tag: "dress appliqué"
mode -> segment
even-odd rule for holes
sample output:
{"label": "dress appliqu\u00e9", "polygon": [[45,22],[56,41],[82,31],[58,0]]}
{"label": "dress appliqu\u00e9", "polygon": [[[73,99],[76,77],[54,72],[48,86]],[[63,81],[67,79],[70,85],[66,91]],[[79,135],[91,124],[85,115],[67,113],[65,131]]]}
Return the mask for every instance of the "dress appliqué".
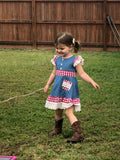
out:
{"label": "dress appliqu\u00e9", "polygon": [[62,89],[67,90],[65,91],[69,91],[72,85],[72,82],[65,80],[64,80],[62,85]]}

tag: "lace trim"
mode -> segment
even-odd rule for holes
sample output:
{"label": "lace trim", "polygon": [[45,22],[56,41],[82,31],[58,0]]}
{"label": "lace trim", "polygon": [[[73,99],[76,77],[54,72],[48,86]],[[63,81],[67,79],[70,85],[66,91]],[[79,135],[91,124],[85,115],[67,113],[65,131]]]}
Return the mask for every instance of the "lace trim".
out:
{"label": "lace trim", "polygon": [[54,57],[55,58],[51,59],[51,63],[54,65],[56,65],[56,60],[59,56],[58,55],[54,55]]}
{"label": "lace trim", "polygon": [[81,111],[81,104],[80,103],[76,104],[70,103],[66,103],[60,102],[58,103],[46,101],[45,108],[51,109],[54,110],[61,109],[65,109],[70,107],[74,105],[75,107],[75,111],[77,112]]}
{"label": "lace trim", "polygon": [[75,58],[73,66],[75,67],[76,66],[80,63],[82,63],[83,66],[84,64],[84,59],[79,55],[77,56],[75,57],[77,58]]}

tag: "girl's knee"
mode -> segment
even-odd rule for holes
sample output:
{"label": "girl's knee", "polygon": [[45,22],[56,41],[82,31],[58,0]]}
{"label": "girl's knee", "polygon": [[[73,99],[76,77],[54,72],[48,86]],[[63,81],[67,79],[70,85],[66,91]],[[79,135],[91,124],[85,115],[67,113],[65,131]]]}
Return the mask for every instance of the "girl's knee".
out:
{"label": "girl's knee", "polygon": [[63,113],[63,110],[61,109],[57,109],[56,111],[56,115],[57,113],[58,115]]}
{"label": "girl's knee", "polygon": [[68,109],[65,109],[65,113],[67,116],[68,112]]}
{"label": "girl's knee", "polygon": [[62,118],[63,110],[59,109],[58,108],[55,112],[55,113],[56,118],[60,118],[58,119]]}
{"label": "girl's knee", "polygon": [[72,110],[69,109],[65,109],[65,113],[68,118],[72,113]]}

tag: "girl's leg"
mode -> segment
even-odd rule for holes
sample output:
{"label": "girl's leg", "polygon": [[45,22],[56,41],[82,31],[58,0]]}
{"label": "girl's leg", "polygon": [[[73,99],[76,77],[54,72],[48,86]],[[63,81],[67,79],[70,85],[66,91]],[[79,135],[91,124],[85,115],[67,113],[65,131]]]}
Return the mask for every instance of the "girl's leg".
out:
{"label": "girl's leg", "polygon": [[71,125],[76,121],[78,121],[76,117],[73,112],[74,112],[74,106],[71,107],[66,109],[65,108],[65,113],[69,120]]}
{"label": "girl's leg", "polygon": [[57,121],[62,119],[63,111],[62,109],[57,109],[55,112],[55,120]]}
{"label": "girl's leg", "polygon": [[55,112],[55,127],[53,131],[48,134],[52,136],[62,133],[62,128],[63,120],[62,116],[63,110],[59,109],[58,108]]}
{"label": "girl's leg", "polygon": [[84,137],[82,133],[80,123],[77,119],[73,112],[74,110],[74,106],[71,107],[65,110],[66,115],[68,118],[71,124],[71,126],[73,130],[73,134],[72,138],[68,139],[67,142],[77,143],[78,142],[82,142],[84,139]]}

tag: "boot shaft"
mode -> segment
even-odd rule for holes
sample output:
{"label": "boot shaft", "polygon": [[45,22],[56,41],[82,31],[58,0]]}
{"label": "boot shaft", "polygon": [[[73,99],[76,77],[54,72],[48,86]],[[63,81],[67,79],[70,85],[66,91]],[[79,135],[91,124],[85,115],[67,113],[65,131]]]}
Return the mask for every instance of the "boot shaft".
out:
{"label": "boot shaft", "polygon": [[62,133],[62,129],[63,119],[56,121],[55,119],[55,127],[53,131],[48,134],[51,136],[52,136]]}
{"label": "boot shaft", "polygon": [[81,134],[82,133],[81,128],[80,122],[79,121],[75,121],[77,122],[74,122],[71,126],[73,130],[74,134],[75,133]]}
{"label": "boot shaft", "polygon": [[81,130],[80,122],[79,121],[75,121],[77,122],[74,122],[71,126],[73,130],[73,134],[72,138],[68,139],[67,142],[77,143],[78,142],[82,142],[84,139],[84,137]]}
{"label": "boot shaft", "polygon": [[55,119],[55,128],[58,129],[62,129],[63,119],[61,119],[57,121]]}

